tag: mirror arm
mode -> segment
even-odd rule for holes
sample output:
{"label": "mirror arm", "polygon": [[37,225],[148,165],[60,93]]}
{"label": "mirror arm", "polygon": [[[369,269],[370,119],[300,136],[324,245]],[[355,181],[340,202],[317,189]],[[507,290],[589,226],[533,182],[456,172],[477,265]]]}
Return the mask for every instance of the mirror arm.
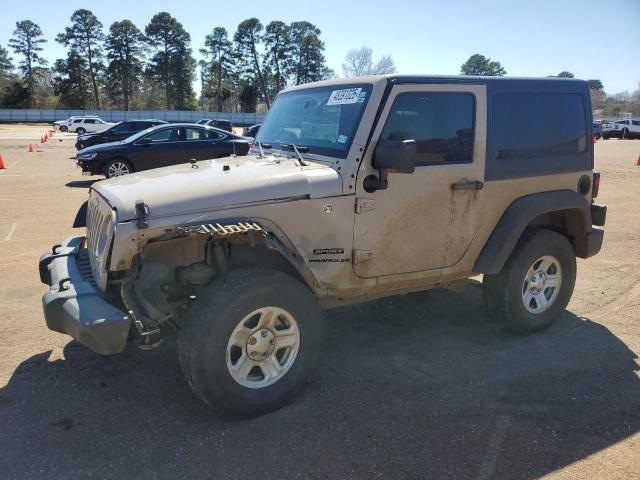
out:
{"label": "mirror arm", "polygon": [[366,176],[363,182],[363,187],[367,193],[372,193],[378,190],[386,190],[388,186],[388,179],[387,181],[388,169],[379,169],[379,176],[373,175]]}

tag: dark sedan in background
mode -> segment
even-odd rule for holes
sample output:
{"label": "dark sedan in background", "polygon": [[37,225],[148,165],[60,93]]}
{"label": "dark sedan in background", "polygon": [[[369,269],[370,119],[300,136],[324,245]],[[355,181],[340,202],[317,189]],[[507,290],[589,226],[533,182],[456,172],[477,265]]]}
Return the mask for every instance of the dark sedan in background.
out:
{"label": "dark sedan in background", "polygon": [[232,123],[228,120],[217,120],[209,119],[205,118],[200,120],[195,123],[199,125],[208,126],[231,132],[233,131]]}
{"label": "dark sedan in background", "polygon": [[152,127],[163,124],[168,124],[165,121],[152,119],[146,120],[130,120],[122,121],[104,130],[98,132],[79,135],[75,145],[76,149],[79,150],[95,145],[123,140],[137,133]]}
{"label": "dark sedan in background", "polygon": [[251,137],[255,138],[261,126],[261,124],[257,124],[247,127],[246,126],[243,130],[243,136],[247,137]]}
{"label": "dark sedan in background", "polygon": [[154,127],[138,133],[120,142],[116,142],[89,147],[78,152],[75,159],[83,174],[96,175],[103,174],[108,178],[124,175],[133,172],[189,162],[193,159],[198,160],[212,159],[234,155],[246,155],[253,140],[215,128],[191,124],[168,124]]}

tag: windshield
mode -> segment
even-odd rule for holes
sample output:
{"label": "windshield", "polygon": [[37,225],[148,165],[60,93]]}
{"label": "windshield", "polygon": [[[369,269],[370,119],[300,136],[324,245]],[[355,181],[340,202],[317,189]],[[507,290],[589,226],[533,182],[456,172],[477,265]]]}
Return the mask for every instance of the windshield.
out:
{"label": "windshield", "polygon": [[282,144],[294,144],[298,147],[307,147],[310,153],[345,158],[352,141],[371,92],[372,85],[359,84],[355,85],[338,85],[293,91],[279,95],[270,110],[265,122],[260,128],[256,141],[271,145],[275,148],[282,148]]}

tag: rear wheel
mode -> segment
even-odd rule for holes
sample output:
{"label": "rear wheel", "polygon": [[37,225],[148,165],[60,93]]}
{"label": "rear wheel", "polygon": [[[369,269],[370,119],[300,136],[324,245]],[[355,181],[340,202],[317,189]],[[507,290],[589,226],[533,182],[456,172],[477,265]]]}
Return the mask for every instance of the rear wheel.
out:
{"label": "rear wheel", "polygon": [[572,295],[576,276],[575,254],[572,246],[564,236],[556,232],[538,228],[531,228],[526,230],[500,273],[493,275],[485,275],[483,282],[483,292],[489,312],[495,318],[507,329],[519,333],[529,333],[545,329],[554,323],[564,311]]}
{"label": "rear wheel", "polygon": [[68,131],[68,127],[66,126],[60,126],[60,128],[59,128],[61,132],[66,132]]}
{"label": "rear wheel", "polygon": [[79,135],[84,135],[86,132],[87,131],[83,128],[81,127],[76,129],[76,133]]}
{"label": "rear wheel", "polygon": [[109,161],[105,167],[105,175],[107,178],[111,178],[125,175],[129,174],[133,172],[133,168],[130,163],[125,160],[119,159],[115,159],[110,161]]}
{"label": "rear wheel", "polygon": [[249,416],[280,408],[303,386],[315,368],[320,352],[324,332],[322,315],[312,292],[298,280],[278,271],[251,268],[232,271],[213,282],[194,304],[185,315],[185,326],[179,338],[179,359],[185,377],[196,394],[207,404],[222,414],[237,416]]}

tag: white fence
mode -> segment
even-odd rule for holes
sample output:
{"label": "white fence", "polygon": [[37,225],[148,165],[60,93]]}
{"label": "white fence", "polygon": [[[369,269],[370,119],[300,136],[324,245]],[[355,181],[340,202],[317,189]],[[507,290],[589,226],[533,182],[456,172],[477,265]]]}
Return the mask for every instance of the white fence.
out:
{"label": "white fence", "polygon": [[204,118],[230,120],[233,125],[251,125],[263,122],[265,114],[253,113],[213,112],[193,111],[174,111],[170,110],[152,111],[129,111],[107,110],[64,110],[16,109],[0,109],[0,122],[52,122],[58,120],[63,120],[71,116],[96,115],[106,121],[118,121],[136,119],[158,119],[173,122],[194,122]]}

